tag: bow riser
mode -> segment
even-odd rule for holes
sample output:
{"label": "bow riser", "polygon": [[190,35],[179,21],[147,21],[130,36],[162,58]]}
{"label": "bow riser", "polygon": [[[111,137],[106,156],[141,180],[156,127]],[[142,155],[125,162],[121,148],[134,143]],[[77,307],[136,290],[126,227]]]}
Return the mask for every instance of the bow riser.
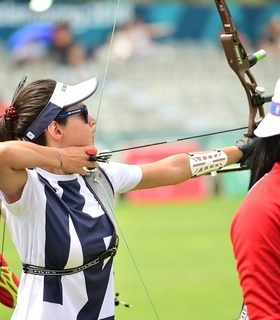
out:
{"label": "bow riser", "polygon": [[[253,75],[250,70],[250,62],[248,58],[247,54],[243,46],[240,42],[237,35],[235,34],[224,34],[220,36],[220,37],[228,63],[231,68],[236,74],[245,90],[248,101],[249,107],[249,112],[248,129],[247,136],[252,136],[255,134],[253,132],[256,125],[258,123],[264,118],[265,114],[263,104],[253,105],[252,101],[254,96],[260,95],[256,90],[258,86],[256,81]],[[258,114],[259,118],[257,121],[255,120],[257,115]]]}
{"label": "bow riser", "polygon": [[[255,55],[248,56],[245,49],[240,40],[237,32],[234,26],[230,12],[224,0],[215,0],[215,3],[222,22],[223,23],[224,33],[220,37],[228,63],[231,68],[236,74],[245,90],[247,97],[249,106],[249,110],[248,131],[246,136],[253,136],[256,125],[264,118],[265,114],[263,107],[264,102],[270,101],[260,96],[265,90],[260,90],[255,79],[250,70],[250,69],[258,60]],[[259,119],[255,121],[257,114],[259,115]]]}

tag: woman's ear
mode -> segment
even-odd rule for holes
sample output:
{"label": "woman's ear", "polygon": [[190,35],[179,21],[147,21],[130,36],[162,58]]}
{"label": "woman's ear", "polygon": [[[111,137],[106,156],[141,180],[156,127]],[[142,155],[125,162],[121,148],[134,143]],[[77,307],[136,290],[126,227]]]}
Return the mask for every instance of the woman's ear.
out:
{"label": "woman's ear", "polygon": [[46,134],[47,134],[53,139],[57,141],[61,140],[62,136],[63,138],[63,133],[62,126],[55,121],[52,121],[46,130]]}

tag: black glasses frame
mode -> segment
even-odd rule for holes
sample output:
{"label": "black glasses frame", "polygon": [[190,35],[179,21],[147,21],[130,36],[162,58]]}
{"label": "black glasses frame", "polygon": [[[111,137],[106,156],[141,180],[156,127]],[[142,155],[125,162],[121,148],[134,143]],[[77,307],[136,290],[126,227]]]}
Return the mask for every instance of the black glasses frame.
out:
{"label": "black glasses frame", "polygon": [[80,114],[78,113],[83,113],[83,114],[85,118],[86,123],[88,123],[88,110],[86,106],[87,105],[83,105],[83,106],[77,109],[66,111],[59,114],[58,115],[56,118],[56,119],[61,120],[73,115]]}

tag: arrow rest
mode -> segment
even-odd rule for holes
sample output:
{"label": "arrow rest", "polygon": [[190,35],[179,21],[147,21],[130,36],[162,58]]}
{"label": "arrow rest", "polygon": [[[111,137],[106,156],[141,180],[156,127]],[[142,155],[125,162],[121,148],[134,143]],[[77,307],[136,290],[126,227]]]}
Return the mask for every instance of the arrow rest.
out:
{"label": "arrow rest", "polygon": [[112,153],[110,152],[105,152],[103,153],[98,154],[100,155],[92,156],[90,157],[90,161],[104,162],[105,163],[109,162],[110,158],[112,157]]}

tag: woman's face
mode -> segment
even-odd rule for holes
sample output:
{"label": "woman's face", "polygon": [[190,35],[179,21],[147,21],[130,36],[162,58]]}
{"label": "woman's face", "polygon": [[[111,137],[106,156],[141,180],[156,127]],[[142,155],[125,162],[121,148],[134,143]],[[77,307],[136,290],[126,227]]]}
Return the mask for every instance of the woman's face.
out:
{"label": "woman's face", "polygon": [[67,108],[63,114],[67,117],[67,121],[66,125],[62,127],[63,135],[63,146],[80,146],[93,145],[94,143],[95,126],[96,120],[88,114],[88,111],[86,107],[82,102],[78,104]]}

